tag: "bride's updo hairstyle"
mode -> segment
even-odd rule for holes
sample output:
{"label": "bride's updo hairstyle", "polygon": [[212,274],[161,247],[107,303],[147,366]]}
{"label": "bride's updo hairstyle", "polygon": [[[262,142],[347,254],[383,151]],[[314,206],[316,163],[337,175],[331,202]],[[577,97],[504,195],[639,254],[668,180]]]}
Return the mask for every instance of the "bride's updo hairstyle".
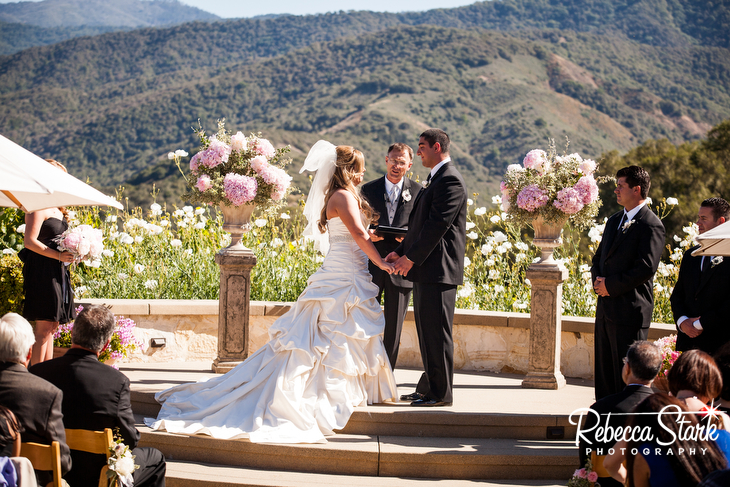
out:
{"label": "bride's updo hairstyle", "polygon": [[366,200],[361,197],[358,189],[353,182],[356,175],[364,171],[364,157],[362,152],[350,146],[336,146],[336,152],[337,156],[335,164],[335,170],[327,188],[325,194],[325,199],[318,226],[321,233],[326,232],[327,214],[328,203],[331,196],[337,189],[343,189],[351,193],[358,202],[358,206],[366,216],[369,221],[373,222],[377,221],[377,217]]}

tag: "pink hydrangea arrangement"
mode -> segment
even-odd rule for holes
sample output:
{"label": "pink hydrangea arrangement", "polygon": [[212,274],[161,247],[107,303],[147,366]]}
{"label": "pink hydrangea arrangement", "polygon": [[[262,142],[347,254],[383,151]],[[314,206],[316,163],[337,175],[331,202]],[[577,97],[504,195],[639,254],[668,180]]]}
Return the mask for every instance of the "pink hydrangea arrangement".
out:
{"label": "pink hydrangea arrangement", "polygon": [[91,226],[83,224],[69,229],[54,240],[58,245],[58,250],[71,252],[74,256],[76,263],[81,262],[91,265],[96,265],[100,261],[102,253],[104,249],[102,231]]}
{"label": "pink hydrangea arrangement", "polygon": [[522,161],[522,165],[512,164],[508,167],[500,186],[502,197],[502,209],[507,213],[510,220],[520,226],[529,225],[539,217],[544,221],[562,225],[567,220],[577,228],[586,228],[591,225],[600,205],[597,181],[594,176],[597,166],[594,161],[582,158],[578,153],[560,156],[556,155],[554,143],[552,140],[548,151],[537,149],[529,151]]}
{"label": "pink hydrangea arrangement", "polygon": [[[283,157],[290,150],[289,146],[277,150],[271,142],[257,134],[246,136],[240,131],[233,134],[227,132],[223,121],[219,121],[217,133],[208,137],[203,130],[198,131],[202,148],[190,159],[190,176],[185,175],[190,190],[182,197],[187,201],[194,203],[239,206],[247,204],[254,204],[260,209],[279,204],[291,190],[291,178],[283,168],[291,161]],[[181,158],[176,156],[175,160],[179,167]]]}
{"label": "pink hydrangea arrangement", "polygon": [[[114,361],[125,358],[138,349],[144,349],[144,344],[134,336],[133,329],[137,326],[133,320],[119,316],[115,316],[116,320],[116,327],[111,339],[110,344],[99,354],[99,361],[102,362]],[[54,347],[63,347],[67,348],[71,346],[71,337],[74,321],[60,326],[54,331]],[[83,310],[83,306],[78,306],[76,309],[77,314]]]}

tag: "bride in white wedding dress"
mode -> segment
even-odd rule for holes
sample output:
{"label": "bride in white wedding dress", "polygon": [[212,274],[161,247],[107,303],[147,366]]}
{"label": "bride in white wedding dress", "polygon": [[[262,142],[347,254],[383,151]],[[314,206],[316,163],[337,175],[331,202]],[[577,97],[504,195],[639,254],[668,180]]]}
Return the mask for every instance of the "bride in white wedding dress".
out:
{"label": "bride in white wedding dress", "polygon": [[309,278],[307,287],[290,310],[273,324],[269,331],[270,341],[227,374],[202,382],[180,385],[158,393],[155,398],[163,405],[157,419],[145,418],[146,424],[154,429],[187,434],[207,434],[217,438],[247,438],[256,443],[321,443],[336,430],[344,428],[355,407],[392,400],[397,397],[396,382],[382,342],[384,319],[377,297],[378,289],[372,282],[367,266],[369,258],[387,272],[392,272],[392,266],[383,261],[370,240],[366,228],[372,217],[372,211],[356,189],[365,175],[363,154],[349,146],[335,146],[325,141],[320,141],[312,147],[302,170],[317,170],[304,211],[310,223],[305,231],[326,254],[323,266]]}

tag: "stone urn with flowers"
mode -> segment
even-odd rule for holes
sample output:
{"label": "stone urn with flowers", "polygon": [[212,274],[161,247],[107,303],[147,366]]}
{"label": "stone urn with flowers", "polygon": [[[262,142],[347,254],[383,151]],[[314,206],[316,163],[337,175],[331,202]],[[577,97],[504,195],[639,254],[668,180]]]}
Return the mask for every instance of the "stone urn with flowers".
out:
{"label": "stone urn with flowers", "polygon": [[521,386],[529,388],[557,389],[565,386],[565,380],[559,368],[562,296],[562,282],[567,278],[568,272],[560,262],[554,259],[553,253],[562,243],[561,235],[566,222],[582,229],[591,225],[600,205],[597,182],[594,175],[598,165],[592,160],[582,158],[577,152],[560,156],[556,153],[554,141],[551,141],[548,152],[538,149],[530,151],[524,159],[522,165],[513,164],[508,167],[501,185],[503,210],[508,214],[509,221],[519,226],[532,226],[534,233],[533,244],[541,249],[541,258],[528,268],[526,275],[531,287],[530,340],[528,374]]}
{"label": "stone urn with flowers", "polygon": [[243,245],[242,240],[243,234],[251,229],[251,217],[255,209],[265,210],[272,206],[281,205],[290,190],[291,178],[283,168],[290,160],[284,157],[289,151],[289,146],[277,149],[259,134],[245,136],[242,132],[230,133],[225,128],[224,121],[219,121],[217,133],[208,137],[203,130],[198,132],[201,144],[200,150],[190,159],[190,172],[187,176],[180,166],[181,157],[176,156],[177,152],[170,153],[186,179],[190,191],[182,196],[186,201],[218,206],[223,216],[223,229],[231,234],[231,243],[216,254],[215,259],[221,268],[219,305],[218,354],[211,369],[218,373],[224,373],[235,367],[249,355],[249,311],[251,270],[256,263],[254,252]]}

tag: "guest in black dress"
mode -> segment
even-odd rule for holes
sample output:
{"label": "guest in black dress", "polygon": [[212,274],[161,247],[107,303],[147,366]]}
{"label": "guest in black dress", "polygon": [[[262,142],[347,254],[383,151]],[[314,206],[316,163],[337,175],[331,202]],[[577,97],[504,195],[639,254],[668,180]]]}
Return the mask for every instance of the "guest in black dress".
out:
{"label": "guest in black dress", "polygon": [[[67,230],[66,212],[65,208],[49,208],[25,214],[24,248],[19,255],[24,264],[23,269],[25,300],[23,315],[28,321],[36,321],[34,330],[36,341],[32,351],[31,363],[35,364],[53,358],[53,334],[60,323],[68,323],[75,318],[73,295],[70,283],[70,275],[68,267],[65,263],[71,263],[75,257],[69,252],[60,252],[53,240]],[[56,161],[48,160],[48,162],[66,171],[65,167]]]}

